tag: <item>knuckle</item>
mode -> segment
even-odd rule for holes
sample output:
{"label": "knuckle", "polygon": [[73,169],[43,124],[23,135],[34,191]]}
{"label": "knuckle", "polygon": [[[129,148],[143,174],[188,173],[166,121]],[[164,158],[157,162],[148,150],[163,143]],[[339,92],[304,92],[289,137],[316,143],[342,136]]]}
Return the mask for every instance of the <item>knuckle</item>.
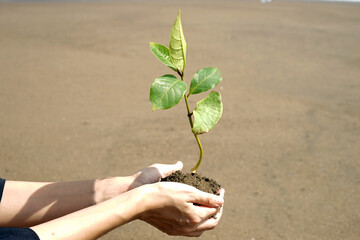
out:
{"label": "knuckle", "polygon": [[201,221],[200,217],[196,216],[194,216],[189,219],[189,223],[192,225],[196,225],[200,223]]}
{"label": "knuckle", "polygon": [[197,224],[201,223],[202,219],[200,218],[198,218],[194,220],[193,223],[193,224],[197,225]]}
{"label": "knuckle", "polygon": [[189,223],[189,220],[185,218],[181,218],[177,220],[177,223],[181,226],[185,225]]}
{"label": "knuckle", "polygon": [[214,202],[213,198],[211,196],[205,195],[207,196],[204,196],[203,200],[202,205],[208,206],[212,206]]}

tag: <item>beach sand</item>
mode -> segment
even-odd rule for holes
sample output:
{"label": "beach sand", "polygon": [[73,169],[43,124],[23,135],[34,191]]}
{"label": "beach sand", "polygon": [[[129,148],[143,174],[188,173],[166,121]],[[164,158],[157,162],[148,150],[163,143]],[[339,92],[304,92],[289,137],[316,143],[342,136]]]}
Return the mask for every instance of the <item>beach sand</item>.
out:
{"label": "beach sand", "polygon": [[[300,240],[360,239],[360,4],[299,2],[273,2],[269,4],[245,1],[121,1],[116,2],[58,3],[0,3],[0,177],[12,180],[45,181],[66,181],[132,174],[137,170],[153,163],[174,163],[179,160],[183,161],[185,170],[189,170],[198,160],[198,148],[190,131],[184,102],[170,110],[153,112],[148,96],[151,83],[156,77],[172,72],[156,59],[149,50],[149,41],[167,45],[172,24],[175,20],[178,9],[182,9],[182,22],[188,45],[186,79],[189,83],[193,74],[202,67],[215,66],[222,71],[223,80],[216,89],[222,93],[224,108],[223,116],[213,131],[200,136],[204,149],[204,160],[198,172],[216,179],[226,190],[223,218],[215,230],[204,233],[200,239],[232,239],[255,240],[283,239]],[[100,239],[184,239],[181,237],[170,237],[141,221],[135,221],[111,232]],[[192,109],[202,95],[189,98]]]}

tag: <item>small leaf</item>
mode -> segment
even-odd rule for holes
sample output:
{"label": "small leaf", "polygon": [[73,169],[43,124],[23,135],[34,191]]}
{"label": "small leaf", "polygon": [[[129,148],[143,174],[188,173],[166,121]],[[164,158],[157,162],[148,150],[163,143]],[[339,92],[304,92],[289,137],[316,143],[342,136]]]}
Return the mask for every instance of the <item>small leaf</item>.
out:
{"label": "small leaf", "polygon": [[175,71],[177,71],[177,70],[176,66],[172,63],[169,53],[169,49],[167,47],[157,43],[151,42],[150,43],[150,48],[153,54],[163,63]]}
{"label": "small leaf", "polygon": [[165,75],[155,79],[151,87],[150,92],[150,100],[153,106],[153,110],[160,109],[167,109],[172,107],[178,104],[183,97],[187,89],[186,83],[178,79],[173,75]]}
{"label": "small leaf", "polygon": [[222,79],[220,71],[217,68],[213,67],[207,67],[209,68],[204,68],[199,70],[194,76],[191,82],[189,93],[189,95],[192,94],[196,94],[207,91],[215,87]]}
{"label": "small leaf", "polygon": [[192,131],[196,134],[201,134],[209,131],[216,125],[222,114],[223,106],[221,100],[221,94],[215,91],[212,91],[207,97],[197,103],[197,107],[196,108],[193,112],[194,118],[194,123]]}
{"label": "small leaf", "polygon": [[172,28],[170,37],[169,50],[170,57],[172,61],[177,68],[179,70],[183,72],[185,68],[186,50],[186,43],[185,38],[183,32],[181,20],[180,15],[181,11],[179,10],[176,21],[174,23]]}

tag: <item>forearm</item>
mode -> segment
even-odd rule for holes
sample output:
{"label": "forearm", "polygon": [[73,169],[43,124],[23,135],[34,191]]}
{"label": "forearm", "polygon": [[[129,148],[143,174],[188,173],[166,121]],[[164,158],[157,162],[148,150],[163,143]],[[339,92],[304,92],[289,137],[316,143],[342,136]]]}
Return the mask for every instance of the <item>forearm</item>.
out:
{"label": "forearm", "polygon": [[81,240],[96,239],[115,228],[136,219],[142,210],[140,206],[142,193],[137,190],[133,190],[101,203],[81,210],[62,217],[33,227],[30,227],[37,233],[41,240],[47,240],[76,239]]}
{"label": "forearm", "polygon": [[20,227],[31,226],[54,219],[104,201],[117,195],[127,190],[131,181],[130,177],[119,177],[97,180],[90,180],[69,182],[53,183],[20,182],[16,181],[7,181],[5,185],[3,197],[0,206],[0,226],[7,226]]}
{"label": "forearm", "polygon": [[171,235],[200,236],[203,231],[213,229],[217,224],[221,216],[218,215],[218,219],[210,218],[218,212],[218,208],[222,206],[223,202],[223,193],[218,196],[202,192],[192,187],[183,184],[175,183],[156,183],[142,186],[126,192],[114,198],[48,222],[30,228],[35,231],[41,240],[53,240],[74,239],[83,240],[96,239],[115,228],[136,219],[141,219],[149,223],[163,231]]}
{"label": "forearm", "polygon": [[15,181],[7,181],[5,185],[2,201],[0,205],[0,226],[9,226],[18,227],[31,226],[69,213],[94,204],[94,180],[90,180],[88,181],[53,183],[21,182]]}

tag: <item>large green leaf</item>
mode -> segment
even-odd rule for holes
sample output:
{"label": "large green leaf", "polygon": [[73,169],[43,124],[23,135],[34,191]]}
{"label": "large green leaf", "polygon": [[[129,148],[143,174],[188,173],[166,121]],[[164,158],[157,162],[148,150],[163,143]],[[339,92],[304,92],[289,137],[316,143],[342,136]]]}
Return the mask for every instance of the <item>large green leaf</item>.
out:
{"label": "large green leaf", "polygon": [[194,122],[192,131],[197,134],[201,134],[209,131],[216,125],[222,114],[223,106],[221,100],[221,94],[215,91],[212,91],[207,97],[197,103],[197,107],[196,108],[193,112],[194,118]]}
{"label": "large green leaf", "polygon": [[204,68],[199,70],[194,76],[191,82],[189,93],[189,95],[192,94],[196,94],[207,91],[215,87],[222,79],[220,71],[217,68],[213,67],[207,67],[209,68]]}
{"label": "large green leaf", "polygon": [[175,71],[177,71],[177,70],[176,66],[172,63],[169,52],[169,50],[167,47],[157,43],[151,42],[150,43],[150,48],[153,54],[163,63]]}
{"label": "large green leaf", "polygon": [[178,104],[183,97],[187,89],[186,83],[178,79],[173,75],[165,75],[155,79],[151,87],[150,92],[150,100],[153,106],[153,110],[160,109],[167,109],[172,107]]}
{"label": "large green leaf", "polygon": [[171,32],[169,45],[169,49],[170,57],[172,61],[177,68],[179,70],[183,72],[185,68],[186,56],[186,43],[183,31],[180,15],[181,11],[179,10],[176,21],[173,25]]}

